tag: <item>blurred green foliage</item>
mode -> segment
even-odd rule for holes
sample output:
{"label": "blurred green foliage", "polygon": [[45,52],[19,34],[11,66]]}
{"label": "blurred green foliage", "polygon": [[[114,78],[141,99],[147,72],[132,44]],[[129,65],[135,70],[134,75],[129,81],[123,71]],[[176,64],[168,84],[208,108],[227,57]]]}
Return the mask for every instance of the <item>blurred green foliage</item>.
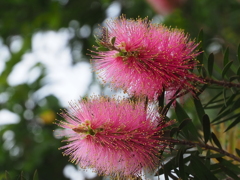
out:
{"label": "blurred green foliage", "polygon": [[[7,47],[10,53],[10,58],[5,62],[5,66],[0,76],[0,95],[7,94],[7,100],[0,102],[0,109],[6,109],[17,114],[20,118],[20,122],[16,124],[4,125],[0,125],[0,179],[5,177],[5,172],[7,170],[12,179],[19,179],[23,170],[25,179],[31,179],[36,169],[40,180],[66,179],[63,174],[63,169],[68,162],[68,158],[62,156],[61,152],[57,149],[63,145],[59,139],[54,138],[53,131],[57,127],[51,123],[56,119],[56,114],[61,107],[59,100],[53,95],[45,96],[39,103],[33,98],[33,94],[40,89],[44,85],[41,80],[46,76],[46,68],[42,63],[36,64],[41,70],[41,74],[33,83],[23,83],[12,87],[7,80],[14,67],[22,60],[24,55],[32,49],[32,38],[37,32],[53,30],[57,31],[63,28],[71,28],[73,35],[69,42],[72,52],[72,65],[82,61],[81,57],[91,58],[85,55],[94,43],[93,32],[106,19],[106,11],[113,2],[118,2],[121,6],[121,13],[125,13],[128,18],[144,17],[148,15],[149,19],[155,18],[157,22],[161,22],[169,26],[182,28],[189,33],[192,38],[196,38],[201,28],[204,33],[203,41],[205,53],[214,51],[216,64],[220,67],[215,67],[215,71],[211,72],[211,64],[208,65],[208,72],[217,78],[222,75],[217,73],[216,69],[222,69],[228,63],[227,59],[224,64],[216,60],[225,58],[223,52],[228,47],[228,59],[232,60],[236,59],[237,46],[240,41],[240,36],[239,32],[240,4],[239,0],[231,0],[227,1],[221,0],[190,0],[183,4],[181,8],[177,9],[171,14],[165,17],[157,15],[146,1],[142,0],[119,0],[115,1],[107,0],[34,0],[30,1],[18,0],[9,0],[7,1],[0,1],[0,36],[4,45]],[[205,108],[211,109],[210,104],[206,105],[211,95],[219,91],[223,98],[219,100],[219,107],[223,107],[226,102],[231,96],[231,92],[214,89],[208,91],[205,95]],[[11,37],[20,36],[23,40],[23,44],[21,48],[18,52],[11,51]],[[91,29],[91,35],[87,38],[80,36],[79,29],[87,24]],[[201,165],[202,159],[192,156],[191,163],[193,167]],[[192,104],[197,105],[198,102],[190,102],[189,105],[183,106],[186,112],[192,111]],[[226,74],[229,78],[237,69],[233,67]],[[73,52],[74,49],[79,50],[80,56],[76,56]],[[240,111],[231,104],[229,111],[234,110]],[[178,163],[183,163],[188,160],[179,158]],[[208,55],[203,55],[204,62],[207,62]],[[83,46],[81,51],[77,46],[80,42]],[[180,157],[184,152],[184,150],[179,153],[175,158]],[[210,138],[209,134],[204,136],[206,141]],[[186,174],[179,169],[181,175],[185,177]],[[197,116],[192,114],[194,123]],[[216,117],[216,121],[220,121],[220,117]],[[222,115],[221,117],[229,118],[229,116]],[[201,172],[208,173],[204,168]],[[210,118],[215,113],[209,114]],[[208,129],[203,131],[210,133]],[[191,168],[188,172],[194,172]],[[220,48],[214,50],[216,46]],[[208,119],[203,121],[207,123]],[[218,162],[222,161],[220,157]],[[177,118],[182,115],[180,113]],[[201,179],[201,175],[197,178]],[[218,170],[221,164],[216,169]]]}

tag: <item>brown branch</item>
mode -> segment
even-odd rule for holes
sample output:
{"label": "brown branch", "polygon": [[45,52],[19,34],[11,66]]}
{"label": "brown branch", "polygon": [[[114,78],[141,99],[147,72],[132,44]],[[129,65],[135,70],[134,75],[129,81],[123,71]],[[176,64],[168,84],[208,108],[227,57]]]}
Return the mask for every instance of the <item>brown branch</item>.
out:
{"label": "brown branch", "polygon": [[192,145],[197,146],[195,145],[202,147],[206,149],[212,150],[219,153],[229,157],[235,160],[236,161],[240,162],[240,158],[222,149],[212,146],[208,145],[209,144],[204,144],[197,142],[190,142],[190,141],[188,142],[187,140],[186,144]]}
{"label": "brown branch", "polygon": [[221,81],[208,78],[205,79],[203,78],[204,81],[210,84],[215,84],[219,86],[222,86],[228,88],[235,87],[240,88],[240,83],[236,83]]}
{"label": "brown branch", "polygon": [[208,150],[212,150],[219,153],[229,157],[238,162],[240,162],[240,158],[222,149],[206,144],[205,144],[198,142],[188,141],[182,140],[178,140],[170,138],[163,138],[164,141],[167,141],[172,143],[185,145],[194,146],[194,147],[199,146],[203,148]]}

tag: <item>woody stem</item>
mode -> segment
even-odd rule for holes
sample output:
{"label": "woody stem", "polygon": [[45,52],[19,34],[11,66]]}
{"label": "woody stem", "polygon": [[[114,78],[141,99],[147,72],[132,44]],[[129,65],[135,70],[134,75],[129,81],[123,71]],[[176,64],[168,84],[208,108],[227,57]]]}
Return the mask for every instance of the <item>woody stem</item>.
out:
{"label": "woody stem", "polygon": [[235,87],[240,88],[240,83],[236,83],[221,81],[208,78],[206,78],[202,80],[204,80],[204,81],[210,84],[215,84],[219,86],[222,86],[228,88]]}
{"label": "woody stem", "polygon": [[219,153],[229,157],[238,162],[240,162],[240,158],[222,149],[206,144],[205,144],[198,142],[189,141],[183,140],[178,140],[170,138],[166,138],[166,140],[164,137],[164,141],[173,142],[171,143],[176,144],[187,145],[195,147],[198,146],[203,148],[207,150],[212,150]]}

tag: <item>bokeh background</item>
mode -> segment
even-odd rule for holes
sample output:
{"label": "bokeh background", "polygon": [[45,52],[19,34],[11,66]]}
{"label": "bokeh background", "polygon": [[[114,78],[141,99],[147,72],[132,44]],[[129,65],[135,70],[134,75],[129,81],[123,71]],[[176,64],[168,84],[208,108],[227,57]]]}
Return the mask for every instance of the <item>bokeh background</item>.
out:
{"label": "bokeh background", "polygon": [[67,108],[69,101],[78,99],[83,96],[95,94],[106,94],[115,93],[106,86],[102,86],[91,69],[89,51],[95,43],[93,35],[99,33],[99,25],[103,27],[105,20],[125,14],[127,18],[148,17],[155,23],[162,23],[168,26],[182,28],[193,39],[197,37],[200,30],[204,31],[204,51],[215,54],[216,59],[221,59],[226,48],[229,47],[230,58],[235,58],[238,44],[240,40],[240,0],[234,0],[117,0],[33,0],[29,1],[21,0],[1,0],[0,5],[0,180],[7,170],[13,179],[18,179],[22,176],[26,179],[32,179],[33,173],[37,168],[40,180],[66,180],[103,179],[88,171],[80,170],[69,162],[67,157],[62,156],[61,150],[57,149],[63,145],[57,134],[59,128],[53,123],[55,119],[62,119],[57,114],[61,108]]}

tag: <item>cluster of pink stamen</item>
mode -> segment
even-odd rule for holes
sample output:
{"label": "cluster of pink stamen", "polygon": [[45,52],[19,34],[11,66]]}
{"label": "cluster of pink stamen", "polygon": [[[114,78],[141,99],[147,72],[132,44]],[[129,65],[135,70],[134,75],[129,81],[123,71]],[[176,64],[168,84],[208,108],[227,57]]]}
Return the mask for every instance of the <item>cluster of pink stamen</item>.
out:
{"label": "cluster of pink stamen", "polygon": [[140,101],[136,102],[125,99],[121,99],[101,97],[96,96],[75,103],[71,103],[71,107],[68,111],[61,114],[65,121],[61,121],[57,124],[67,130],[62,135],[69,137],[65,140],[69,143],[60,149],[65,149],[64,155],[69,155],[72,162],[74,162],[84,168],[91,168],[100,174],[106,175],[110,175],[115,177],[119,175],[124,177],[141,174],[142,170],[153,171],[159,164],[159,151],[164,149],[166,145],[160,140],[163,133],[161,129],[171,124],[172,123],[165,123],[159,116],[156,110],[150,107],[146,107],[146,104]]}
{"label": "cluster of pink stamen", "polygon": [[[81,100],[75,103],[71,103],[69,110],[61,113],[65,121],[61,121],[57,124],[66,129],[62,136],[67,136],[67,140],[68,144],[62,147],[64,154],[70,156],[70,160],[84,168],[90,168],[102,175],[106,175],[116,177],[136,177],[145,170],[152,171],[159,165],[160,151],[164,150],[168,142],[163,141],[163,128],[172,124],[172,121],[165,123],[158,111],[147,103],[148,99],[155,100],[161,94],[165,91],[169,99],[181,92],[196,92],[195,84],[203,81],[198,76],[191,72],[198,63],[195,58],[200,52],[196,51],[197,46],[183,31],[176,29],[170,29],[162,25],[151,24],[147,19],[127,20],[124,16],[118,19],[106,22],[106,27],[102,27],[103,36],[97,40],[99,45],[93,53],[92,60],[94,68],[104,82],[108,82],[115,88],[121,88],[131,95],[134,95],[133,100],[116,98],[111,98],[96,96]],[[139,99],[147,99],[145,102]]]}
{"label": "cluster of pink stamen", "polygon": [[[94,68],[104,82],[109,82],[112,87],[117,88],[121,88],[128,92],[131,95],[146,95],[150,99],[156,98],[163,90],[170,91],[174,91],[178,90],[183,91],[191,91],[195,90],[195,83],[200,82],[200,78],[196,75],[190,72],[197,64],[197,60],[194,58],[200,53],[196,50],[197,44],[189,40],[189,36],[184,34],[184,32],[178,29],[170,29],[162,25],[151,24],[147,19],[143,19],[129,20],[124,17],[120,18],[115,20],[111,20],[106,23],[106,27],[103,27],[103,35],[101,43],[104,46],[109,50],[105,51],[99,51],[93,52],[97,55],[92,55],[92,60]],[[116,41],[111,42],[112,38]]]}

